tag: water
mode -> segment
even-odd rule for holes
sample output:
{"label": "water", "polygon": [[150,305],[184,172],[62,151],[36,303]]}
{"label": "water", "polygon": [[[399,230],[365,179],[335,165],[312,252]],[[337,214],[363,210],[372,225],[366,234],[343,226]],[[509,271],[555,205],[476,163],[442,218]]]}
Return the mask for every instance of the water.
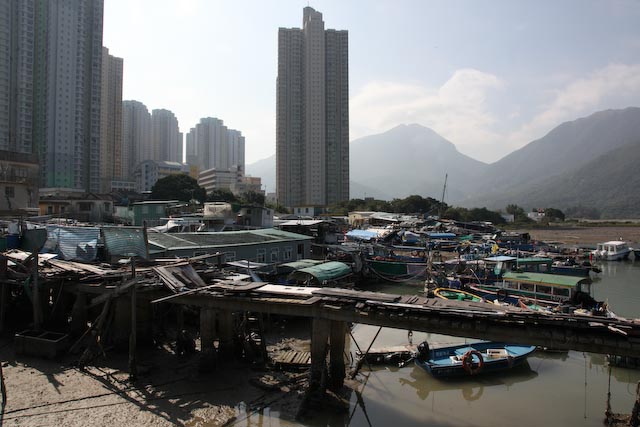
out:
{"label": "water", "polygon": [[[456,381],[435,379],[422,369],[410,364],[403,368],[389,367],[375,367],[372,372],[365,366],[361,372],[362,384],[351,397],[349,414],[315,418],[308,425],[316,426],[333,425],[368,426],[392,426],[397,427],[423,425],[436,426],[602,426],[608,389],[609,371],[604,355],[592,354],[571,351],[563,353],[551,353],[537,352],[528,358],[528,365],[505,374],[461,379]],[[607,299],[614,312],[625,317],[640,318],[640,261],[604,263],[594,286],[594,293],[597,299]],[[611,367],[611,404],[614,412],[629,413],[634,403],[636,385],[640,378],[640,370]],[[407,344],[407,331],[384,328],[377,338],[374,347]],[[353,330],[354,337],[360,346],[366,348],[378,330],[376,326],[356,325]],[[426,339],[431,343],[461,343],[465,339],[416,332],[413,337],[414,344]],[[416,293],[421,288],[393,285],[380,285],[374,289],[385,292]],[[287,422],[273,418],[278,414],[271,414],[269,425],[292,425]]]}

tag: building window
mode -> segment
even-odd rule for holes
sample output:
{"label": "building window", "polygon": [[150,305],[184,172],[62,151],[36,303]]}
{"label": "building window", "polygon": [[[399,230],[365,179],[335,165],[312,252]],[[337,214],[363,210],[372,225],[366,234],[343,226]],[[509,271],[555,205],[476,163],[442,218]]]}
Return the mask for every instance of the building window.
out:
{"label": "building window", "polygon": [[5,187],[5,196],[10,198],[14,198],[15,196],[15,188],[12,186],[9,186]]}
{"label": "building window", "polygon": [[49,205],[48,207],[47,205],[47,214],[53,214],[53,206]]}
{"label": "building window", "polygon": [[79,202],[78,205],[78,210],[81,212],[87,212],[92,210],[92,204],[89,202]]}
{"label": "building window", "polygon": [[260,263],[265,263],[266,261],[266,249],[259,249],[258,248],[257,253],[256,261]]}
{"label": "building window", "polygon": [[231,252],[225,252],[224,256],[225,262],[231,262],[236,260],[236,253],[233,251],[229,251]]}
{"label": "building window", "polygon": [[288,261],[291,260],[292,254],[292,248],[290,247],[286,247],[283,251],[283,259],[284,261]]}
{"label": "building window", "polygon": [[278,261],[279,251],[278,249],[272,249],[271,254],[271,262],[276,262]]}

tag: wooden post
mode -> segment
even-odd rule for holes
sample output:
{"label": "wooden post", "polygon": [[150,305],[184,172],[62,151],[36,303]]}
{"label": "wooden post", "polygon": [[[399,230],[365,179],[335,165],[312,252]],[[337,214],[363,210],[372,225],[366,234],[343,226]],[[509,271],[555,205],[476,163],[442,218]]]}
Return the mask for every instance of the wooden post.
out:
{"label": "wooden post", "polygon": [[[131,327],[129,343],[129,362],[130,380],[135,380],[137,375],[136,346],[137,348],[137,284],[134,284],[131,288]],[[135,259],[133,256],[131,259],[132,279],[135,277]]]}
{"label": "wooden post", "polygon": [[325,319],[313,318],[312,321],[311,348],[311,369],[309,387],[311,391],[322,390],[322,379],[326,364],[326,358],[328,346],[328,341],[330,329],[330,321]]}
{"label": "wooden post", "polygon": [[211,371],[215,366],[216,357],[214,344],[216,320],[215,314],[216,314],[214,309],[202,307],[200,310],[200,348],[201,352],[200,371]]}
{"label": "wooden post", "polygon": [[231,360],[233,358],[234,350],[233,345],[234,331],[233,312],[229,310],[218,310],[219,322],[219,342],[218,353],[221,359],[227,361]]}
{"label": "wooden post", "polygon": [[72,336],[79,336],[86,330],[87,326],[87,298],[86,294],[82,293],[77,293],[76,299],[72,308],[70,328]]}
{"label": "wooden post", "polygon": [[7,277],[8,263],[8,259],[0,253],[0,334],[4,331],[5,320],[6,314],[6,310],[8,303],[9,294],[8,291],[9,287],[5,280]]}
{"label": "wooden post", "polygon": [[33,254],[34,270],[32,282],[33,286],[32,299],[33,316],[34,330],[39,331],[42,327],[42,316],[40,296],[38,280],[39,279],[38,252],[34,250]]}
{"label": "wooden post", "polygon": [[340,388],[344,385],[344,381],[346,374],[344,355],[345,343],[347,331],[347,324],[343,321],[331,321],[330,337],[329,387],[335,390]]}

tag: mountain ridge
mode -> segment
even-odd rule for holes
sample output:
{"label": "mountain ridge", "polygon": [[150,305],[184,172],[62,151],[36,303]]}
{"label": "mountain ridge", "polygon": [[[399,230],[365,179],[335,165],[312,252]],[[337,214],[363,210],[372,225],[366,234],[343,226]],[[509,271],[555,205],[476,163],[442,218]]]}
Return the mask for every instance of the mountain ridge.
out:
{"label": "mountain ridge", "polygon": [[[635,147],[640,145],[640,107],[598,111],[591,115],[562,123],[546,134],[490,164],[479,161],[459,152],[454,144],[431,129],[418,124],[401,124],[379,134],[358,138],[350,143],[351,198],[375,197],[380,199],[401,198],[414,194],[440,198],[445,177],[448,173],[446,201],[450,204],[467,207],[482,206],[501,209],[509,203],[518,203],[527,209],[535,207],[570,207],[563,199],[562,192],[572,195],[567,199],[577,203],[580,198],[575,191],[571,191],[563,183],[572,182],[578,192],[590,192],[581,182],[597,185],[588,176],[599,164],[614,168],[614,158],[628,166],[637,154]],[[640,216],[640,200],[631,208],[623,207],[623,194],[638,190],[616,174],[615,200],[597,191],[608,204],[601,209],[605,216],[634,215]],[[268,158],[247,166],[247,172],[262,177],[268,191],[275,191],[275,154]],[[598,171],[597,176],[606,176],[607,172]],[[584,198],[594,204],[597,199]],[[631,153],[627,159],[624,155],[625,151]]]}

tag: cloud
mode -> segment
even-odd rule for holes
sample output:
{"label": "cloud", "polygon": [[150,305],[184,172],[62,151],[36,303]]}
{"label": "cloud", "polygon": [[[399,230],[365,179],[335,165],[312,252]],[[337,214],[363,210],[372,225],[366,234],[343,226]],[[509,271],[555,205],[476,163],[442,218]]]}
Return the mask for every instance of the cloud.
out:
{"label": "cloud", "polygon": [[[527,82],[527,91],[537,90],[529,85],[537,83],[541,101],[531,106],[533,99],[512,99],[505,91],[508,82],[492,74],[473,69],[462,69],[457,71],[440,87],[430,88],[421,84],[375,81],[366,85],[351,98],[351,138],[355,139],[363,136],[383,132],[402,123],[418,123],[431,128],[455,144],[458,150],[476,159],[491,162],[543,136],[561,123],[589,115],[600,110],[640,105],[640,64],[611,64],[578,77],[565,74],[535,82]],[[509,81],[509,87],[515,88],[517,81]]]}
{"label": "cloud", "polygon": [[461,151],[469,152],[496,141],[499,136],[491,129],[496,121],[495,115],[491,112],[488,100],[492,94],[503,89],[505,85],[497,76],[473,69],[462,69],[455,72],[440,88],[432,89],[419,84],[388,82],[372,82],[364,86],[351,100],[351,135],[352,139],[371,134],[383,132],[401,123],[418,123],[431,128],[456,144]]}
{"label": "cloud", "polygon": [[541,137],[561,123],[585,116],[597,111],[612,108],[622,108],[640,104],[640,64],[627,65],[623,64],[611,64],[605,67],[592,72],[588,76],[576,79],[568,83],[563,87],[551,93],[551,100],[539,108],[539,112],[527,123],[505,138],[513,148],[518,148],[533,140]]}

